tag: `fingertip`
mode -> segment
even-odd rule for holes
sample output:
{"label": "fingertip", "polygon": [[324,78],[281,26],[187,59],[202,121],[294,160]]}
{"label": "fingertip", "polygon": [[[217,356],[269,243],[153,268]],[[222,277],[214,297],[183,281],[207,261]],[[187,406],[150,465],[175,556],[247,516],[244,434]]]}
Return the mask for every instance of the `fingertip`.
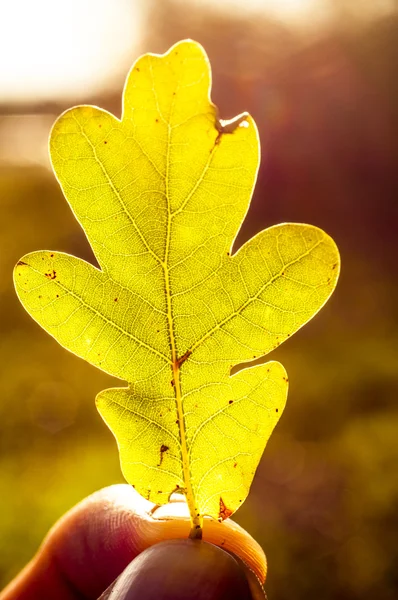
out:
{"label": "fingertip", "polygon": [[[56,598],[68,600],[76,597],[74,590],[83,597],[95,599],[118,577],[133,559],[152,546],[166,540],[179,540],[186,543],[190,528],[189,514],[184,501],[172,503],[154,511],[154,505],[143,498],[129,485],[121,484],[104,488],[85,499],[63,516],[50,531],[37,555],[20,575],[0,596],[9,600],[30,600],[34,598]],[[261,548],[250,535],[230,519],[220,523],[212,519],[205,519],[203,534],[204,541],[213,544],[234,555],[234,561],[239,556],[262,583],[265,579],[266,569],[265,557]]]}
{"label": "fingertip", "polygon": [[131,562],[109,591],[102,595],[101,600],[134,600],[138,598],[142,600],[220,600],[252,600],[250,588],[244,572],[233,556],[215,545],[201,541],[185,539],[165,541],[149,548]]}

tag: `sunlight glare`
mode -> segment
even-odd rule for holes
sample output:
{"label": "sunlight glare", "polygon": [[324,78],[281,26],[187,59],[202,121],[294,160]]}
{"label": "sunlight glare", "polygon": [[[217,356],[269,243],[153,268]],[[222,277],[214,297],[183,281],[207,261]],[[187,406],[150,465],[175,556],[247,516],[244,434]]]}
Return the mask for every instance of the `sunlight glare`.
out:
{"label": "sunlight glare", "polygon": [[[232,10],[238,14],[252,15],[261,14],[280,21],[288,25],[297,26],[304,26],[306,30],[330,24],[339,14],[349,15],[357,20],[367,21],[370,19],[396,12],[396,0],[341,0],[337,2],[333,0],[246,0],[242,3],[242,0],[189,0],[193,3],[200,5],[206,4],[214,9],[221,11]],[[188,0],[179,0],[185,4]]]}
{"label": "sunlight glare", "polygon": [[0,28],[0,101],[44,100],[68,96],[86,95],[97,90],[119,69],[123,70],[129,58],[125,56],[139,41],[140,12],[137,7],[138,3],[131,0],[33,0],[15,0],[4,3]]}
{"label": "sunlight glare", "polygon": [[[229,8],[238,12],[254,13],[256,12],[268,15],[271,17],[285,21],[289,23],[294,23],[315,21],[329,17],[329,0],[247,0],[243,2],[240,0],[217,0],[217,3],[213,0],[204,0],[208,4],[221,9]],[[193,0],[200,5],[203,0]]]}

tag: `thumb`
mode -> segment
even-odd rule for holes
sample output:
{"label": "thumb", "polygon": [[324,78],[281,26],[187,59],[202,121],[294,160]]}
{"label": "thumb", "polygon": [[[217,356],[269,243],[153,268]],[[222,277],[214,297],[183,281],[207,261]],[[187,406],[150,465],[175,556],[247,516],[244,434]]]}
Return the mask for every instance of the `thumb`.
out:
{"label": "thumb", "polygon": [[102,595],[100,600],[133,600],[139,598],[147,600],[215,600],[253,600],[248,581],[243,570],[233,556],[220,548],[208,543],[196,540],[182,539],[162,542],[148,549],[132,561],[115,583]]}
{"label": "thumb", "polygon": [[[37,554],[21,573],[0,595],[0,600],[56,600],[95,599],[114,581],[133,559],[150,547],[162,541],[178,538],[188,538],[190,525],[185,503],[179,502],[154,510],[154,505],[143,498],[129,485],[116,485],[99,491],[85,499],[62,517],[51,530]],[[261,582],[265,581],[266,567],[265,557],[261,548],[250,535],[230,519],[222,522],[206,519],[203,532],[204,539],[240,557],[252,570]]]}

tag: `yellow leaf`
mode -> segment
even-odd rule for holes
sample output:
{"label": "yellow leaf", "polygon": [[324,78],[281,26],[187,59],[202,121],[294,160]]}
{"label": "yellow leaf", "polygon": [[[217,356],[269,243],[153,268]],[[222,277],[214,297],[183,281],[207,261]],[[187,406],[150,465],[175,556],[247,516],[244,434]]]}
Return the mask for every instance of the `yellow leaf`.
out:
{"label": "yellow leaf", "polygon": [[165,504],[176,489],[186,495],[192,522],[192,537],[200,536],[203,515],[224,519],[233,513],[246,498],[263,449],[285,406],[288,379],[282,366],[275,362],[246,368],[231,377],[231,367],[266,355],[309,320],[328,299],[337,281],[340,260],[334,242],[323,231],[309,225],[281,224],[260,233],[232,255],[232,245],[249,206],[259,163],[258,133],[253,119],[245,113],[230,122],[218,121],[216,108],[209,99],[210,67],[202,46],[187,40],[172,47],[165,55],[143,55],[132,68],[125,85],[122,120],[96,107],[80,106],[64,113],[53,126],[50,143],[52,165],[70,206],[85,231],[100,266],[100,271],[82,260],[59,252],[36,252],[23,257],[14,270],[18,296],[31,316],[66,348],[107,372],[128,382],[128,387],[103,391],[97,397],[97,407],[118,441],[124,477],[145,497],[158,504]]}

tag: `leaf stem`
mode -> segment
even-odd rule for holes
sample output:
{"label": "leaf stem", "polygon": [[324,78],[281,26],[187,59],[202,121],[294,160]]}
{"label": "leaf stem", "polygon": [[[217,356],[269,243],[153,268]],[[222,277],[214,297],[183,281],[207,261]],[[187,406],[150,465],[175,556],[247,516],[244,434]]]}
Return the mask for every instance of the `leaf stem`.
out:
{"label": "leaf stem", "polygon": [[173,360],[173,375],[174,379],[178,421],[181,444],[182,461],[183,469],[183,476],[185,488],[185,493],[189,510],[191,522],[191,530],[189,536],[192,539],[201,539],[202,535],[203,519],[196,505],[196,498],[191,484],[191,480],[189,464],[189,457],[186,437],[184,416],[183,412],[180,379],[180,362],[177,360]]}

